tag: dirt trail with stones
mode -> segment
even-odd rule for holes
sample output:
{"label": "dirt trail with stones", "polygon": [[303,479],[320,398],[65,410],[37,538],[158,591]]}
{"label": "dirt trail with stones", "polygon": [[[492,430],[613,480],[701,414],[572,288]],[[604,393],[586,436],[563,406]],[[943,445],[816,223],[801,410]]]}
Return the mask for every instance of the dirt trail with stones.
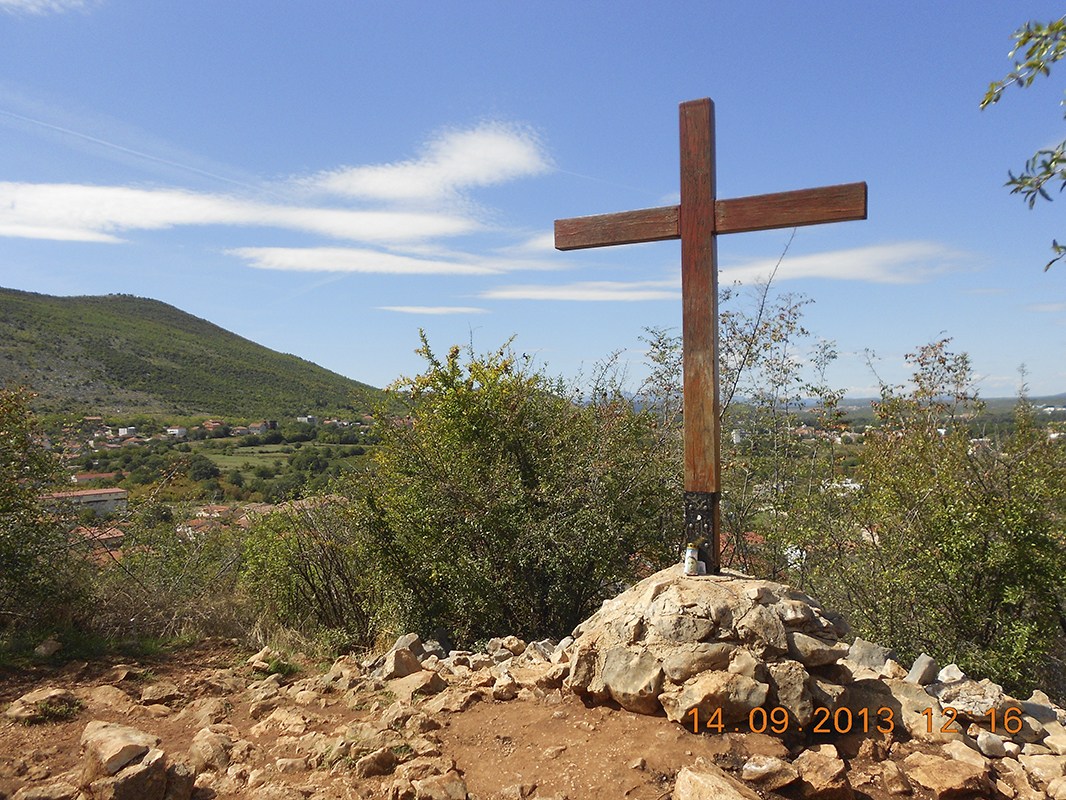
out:
{"label": "dirt trail with stones", "polygon": [[676,566],[652,576],[613,599],[562,642],[493,639],[482,653],[447,650],[439,643],[404,635],[387,654],[360,662],[350,656],[322,666],[293,655],[298,671],[282,678],[277,652],[244,653],[233,643],[214,640],[165,656],[124,664],[102,661],[0,675],[0,800],[148,800],[389,798],[393,800],[596,799],[688,800],[750,798],[985,798],[1066,800],[1066,713],[1040,692],[1023,701],[924,657],[905,669],[890,651],[859,639],[848,645],[845,621],[787,586],[736,575],[685,577]]}

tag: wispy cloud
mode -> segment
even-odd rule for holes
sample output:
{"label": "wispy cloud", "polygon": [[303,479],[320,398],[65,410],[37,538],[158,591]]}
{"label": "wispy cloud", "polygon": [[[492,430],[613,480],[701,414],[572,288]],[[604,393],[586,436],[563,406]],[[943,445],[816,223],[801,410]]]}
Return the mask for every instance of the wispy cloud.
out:
{"label": "wispy cloud", "polygon": [[500,287],[482,292],[478,296],[483,299],[581,301],[620,301],[675,300],[681,297],[675,280],[668,281],[624,282],[581,282],[555,286],[543,285],[521,285]]}
{"label": "wispy cloud", "polygon": [[336,238],[370,242],[390,242],[469,233],[481,226],[470,218],[448,214],[389,211],[370,211],[292,206],[249,201],[222,194],[197,193],[183,190],[59,184],[0,183],[0,236],[103,242],[121,241],[116,233],[131,230],[163,229],[181,225],[237,225],[268,226],[312,232]]}
{"label": "wispy cloud", "polygon": [[1049,303],[1040,303],[1024,305],[1023,308],[1029,311],[1042,313],[1066,311],[1066,302],[1051,302]]}
{"label": "wispy cloud", "polygon": [[307,272],[350,272],[354,273],[463,275],[494,274],[500,270],[474,263],[420,258],[367,249],[349,248],[307,248],[248,247],[229,250],[226,253],[246,259],[253,268]]}
{"label": "wispy cloud", "polygon": [[363,198],[387,201],[438,200],[470,188],[488,186],[519,178],[537,175],[550,169],[550,160],[536,136],[527,128],[495,122],[486,122],[472,129],[447,131],[426,145],[421,157],[399,163],[341,168],[324,172],[297,182],[305,187],[355,198]]}
{"label": "wispy cloud", "polygon": [[511,252],[524,254],[529,253],[555,253],[555,240],[553,231],[548,231],[536,234],[528,238],[524,241],[507,249],[507,252]]}
{"label": "wispy cloud", "polygon": [[[148,153],[72,129],[4,109],[0,109],[0,119],[13,120],[30,126],[59,134],[66,138],[96,146],[116,154],[120,157],[126,156],[193,173],[215,180],[231,184],[260,193],[265,192],[275,194],[266,189],[188,164]],[[7,100],[3,91],[0,87],[0,96]]]}
{"label": "wispy cloud", "polygon": [[84,0],[0,0],[0,8],[11,13],[43,14],[52,13],[61,13],[73,10],[79,10],[87,8],[90,4]]}
{"label": "wispy cloud", "polygon": [[[865,247],[799,256],[788,256],[782,262],[774,280],[821,278],[895,284],[922,283],[935,276],[969,266],[976,258],[972,255],[935,242],[915,241]],[[778,259],[761,259],[743,264],[721,268],[721,281],[748,283],[769,277]]]}
{"label": "wispy cloud", "polygon": [[489,313],[487,309],[483,309],[474,307],[457,307],[441,306],[437,307],[415,306],[379,306],[377,309],[397,312],[421,315],[476,314]]}

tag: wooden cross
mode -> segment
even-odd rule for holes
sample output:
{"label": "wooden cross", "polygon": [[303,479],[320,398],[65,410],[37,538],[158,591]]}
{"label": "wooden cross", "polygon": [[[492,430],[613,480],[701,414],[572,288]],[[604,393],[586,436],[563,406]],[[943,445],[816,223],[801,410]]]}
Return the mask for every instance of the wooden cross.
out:
{"label": "wooden cross", "polygon": [[680,205],[555,221],[555,245],[560,251],[681,238],[682,267],[685,489],[684,493],[686,540],[709,544],[709,571],[716,574],[721,569],[720,498],[721,494],[718,336],[717,235],[863,219],[867,217],[867,188],[865,182],[723,200],[716,200],[714,113],[712,100],[705,98],[680,104]]}

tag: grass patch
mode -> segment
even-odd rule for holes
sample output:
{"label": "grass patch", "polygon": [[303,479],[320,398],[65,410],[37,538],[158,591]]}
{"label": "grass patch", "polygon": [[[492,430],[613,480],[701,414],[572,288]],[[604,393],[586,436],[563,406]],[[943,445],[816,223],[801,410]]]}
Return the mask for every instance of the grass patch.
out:
{"label": "grass patch", "polygon": [[298,672],[300,667],[279,657],[270,659],[267,663],[268,665],[267,674],[276,674],[283,678],[286,678]]}
{"label": "grass patch", "polygon": [[51,699],[38,702],[35,707],[35,716],[26,721],[27,725],[69,721],[75,718],[84,707],[83,702],[76,698],[67,699]]}

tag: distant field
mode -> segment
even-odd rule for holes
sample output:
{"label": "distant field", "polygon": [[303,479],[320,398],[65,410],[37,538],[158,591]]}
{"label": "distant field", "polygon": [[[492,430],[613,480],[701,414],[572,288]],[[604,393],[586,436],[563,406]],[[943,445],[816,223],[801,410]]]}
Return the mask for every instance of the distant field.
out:
{"label": "distant field", "polygon": [[234,447],[231,453],[201,446],[204,443],[193,443],[194,450],[210,459],[224,474],[239,469],[245,477],[250,477],[255,468],[262,466],[274,466],[277,461],[284,467],[288,465],[288,459],[294,453],[330,449],[332,455],[329,460],[331,465],[339,463],[346,468],[360,468],[373,448],[365,445],[366,455],[360,456],[336,455],[348,453],[352,446],[344,445],[333,445],[310,442],[296,448],[291,444],[266,445],[250,447]]}

